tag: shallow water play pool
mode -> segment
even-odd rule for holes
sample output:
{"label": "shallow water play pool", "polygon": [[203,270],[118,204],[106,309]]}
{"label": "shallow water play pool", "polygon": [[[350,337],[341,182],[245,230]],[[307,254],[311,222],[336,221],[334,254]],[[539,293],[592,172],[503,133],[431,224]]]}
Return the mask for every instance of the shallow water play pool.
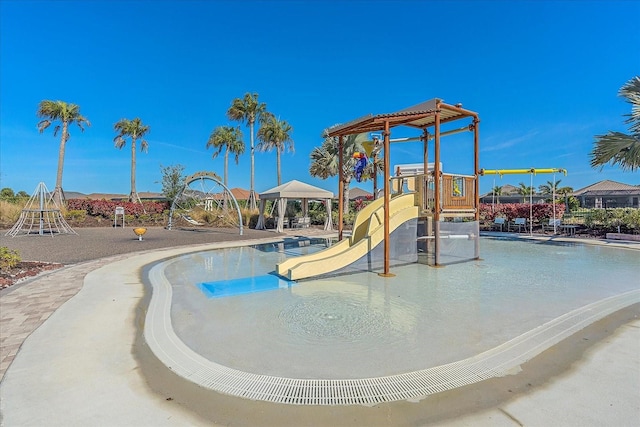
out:
{"label": "shallow water play pool", "polygon": [[504,239],[482,238],[481,260],[439,268],[416,264],[393,268],[394,278],[383,278],[374,273],[360,273],[275,287],[271,290],[208,299],[198,284],[236,278],[267,275],[284,257],[321,249],[327,243],[319,242],[294,248],[275,245],[273,251],[248,247],[197,253],[166,261],[161,268],[171,285],[171,324],[178,338],[196,353],[217,364],[250,373],[297,378],[355,379],[393,375],[434,367],[471,357],[500,345],[567,313],[603,299],[639,289],[637,251],[582,245],[538,243]]}

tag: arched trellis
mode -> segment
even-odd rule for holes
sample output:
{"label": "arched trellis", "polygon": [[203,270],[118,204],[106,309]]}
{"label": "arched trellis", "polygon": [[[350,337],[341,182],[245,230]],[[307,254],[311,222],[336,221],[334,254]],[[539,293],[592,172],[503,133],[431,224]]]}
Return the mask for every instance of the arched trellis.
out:
{"label": "arched trellis", "polygon": [[243,235],[243,223],[239,205],[233,194],[221,181],[220,177],[216,173],[203,171],[205,172],[198,172],[185,178],[185,184],[176,195],[171,206],[167,229],[171,230],[174,225],[174,218],[178,216],[191,225],[199,226],[204,225],[191,217],[189,213],[195,209],[201,209],[205,211],[211,211],[215,208],[228,212],[234,208],[237,215],[239,231],[240,235]]}
{"label": "arched trellis", "polygon": [[537,174],[542,174],[549,173],[553,174],[553,193],[552,197],[553,203],[553,220],[554,233],[557,233],[557,228],[555,204],[556,195],[555,190],[556,181],[555,176],[556,173],[563,173],[566,177],[567,173],[567,170],[563,168],[531,168],[529,169],[516,169],[490,170],[482,169],[478,172],[480,176],[489,175],[498,175],[501,177],[506,174],[530,174],[530,209],[529,228],[530,234],[532,234],[533,224],[533,176]]}

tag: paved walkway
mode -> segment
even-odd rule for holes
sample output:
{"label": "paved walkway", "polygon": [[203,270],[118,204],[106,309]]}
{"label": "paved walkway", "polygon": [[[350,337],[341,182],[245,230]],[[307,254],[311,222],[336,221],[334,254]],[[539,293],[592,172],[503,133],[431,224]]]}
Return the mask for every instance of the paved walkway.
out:
{"label": "paved walkway", "polygon": [[82,287],[85,276],[90,272],[102,266],[126,257],[126,255],[119,255],[64,268],[34,279],[29,282],[5,289],[0,295],[0,349],[0,381],[17,354],[22,344],[29,335],[43,323],[62,305],[75,295]]}
{"label": "paved walkway", "polygon": [[214,230],[210,232],[170,231],[160,228],[150,229],[148,235],[142,242],[138,241],[131,229],[94,228],[78,230],[78,235],[44,236],[28,236],[13,238],[4,238],[4,232],[0,233],[3,237],[2,245],[18,251],[25,260],[56,262],[72,265],[53,271],[0,291],[0,381],[15,357],[25,339],[61,306],[82,288],[85,276],[90,272],[110,263],[129,257],[131,253],[142,253],[169,247],[192,247],[196,244],[200,244],[276,237],[280,235],[314,236],[327,235],[326,231],[315,228],[288,230],[280,234],[269,231],[246,230],[241,236],[237,230],[224,229]]}
{"label": "paved walkway", "polygon": [[[0,398],[2,402],[1,425],[17,425],[8,420],[23,420],[19,425],[64,425],[89,423],[95,425],[213,425],[212,418],[187,412],[179,405],[173,406],[151,389],[141,376],[129,344],[135,340],[135,323],[119,326],[117,319],[132,318],[135,307],[144,292],[122,286],[110,288],[103,282],[105,272],[118,270],[117,266],[135,259],[142,263],[158,257],[158,252],[172,254],[176,249],[158,249],[131,254],[120,254],[78,263],[0,291]],[[505,404],[494,407],[486,403],[475,408],[473,415],[458,414],[453,418],[433,419],[425,415],[425,425],[434,422],[440,425],[637,425],[640,419],[640,321],[636,320],[616,329],[616,333],[600,340],[599,344],[587,351],[582,361],[571,366],[568,372],[558,371],[558,378],[546,382],[532,390],[519,390],[519,394]],[[122,361],[118,362],[117,372],[111,372],[109,364],[98,366],[105,372],[91,372],[98,378],[75,377],[70,386],[81,398],[100,401],[91,404],[55,399],[59,391],[66,391],[64,379],[51,380],[52,372],[67,362],[67,369],[80,371],[82,361],[74,362],[74,357],[104,359],[107,351],[127,360],[131,371],[121,372]],[[113,327],[114,335],[100,337],[101,344],[93,350],[93,323],[80,340],[76,315],[82,311],[91,320],[104,322]],[[243,409],[266,410],[260,404],[253,402],[227,403],[235,412],[236,425],[272,425],[268,420],[242,415]],[[299,419],[293,407],[280,408],[303,425],[320,425],[325,414],[309,411]],[[100,313],[111,297],[115,300],[136,300],[120,308],[122,318]],[[55,403],[50,412],[37,411],[47,402],[33,402],[38,391]],[[388,413],[380,418],[379,425],[404,425],[396,414]],[[77,343],[78,348],[56,348],[57,343],[63,341],[59,334]],[[106,394],[101,389],[118,379],[118,387]],[[220,414],[220,422],[234,418],[234,414]],[[209,244],[183,247],[180,251],[190,251]],[[12,378],[5,378],[5,374],[13,361]],[[352,416],[368,409],[353,408]],[[126,285],[128,278],[122,277],[120,283]],[[30,389],[26,385],[30,381],[35,383]],[[57,316],[44,324],[56,312]],[[18,355],[22,345],[26,350]],[[260,237],[277,237],[272,234]]]}

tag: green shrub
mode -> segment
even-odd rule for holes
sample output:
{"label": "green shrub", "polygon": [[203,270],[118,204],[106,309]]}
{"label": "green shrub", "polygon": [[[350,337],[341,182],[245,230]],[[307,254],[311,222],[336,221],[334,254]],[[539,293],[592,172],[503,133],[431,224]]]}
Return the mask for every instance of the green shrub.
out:
{"label": "green shrub", "polygon": [[0,247],[0,270],[8,270],[16,266],[21,260],[21,258],[18,252],[10,249],[6,247]]}
{"label": "green shrub", "polygon": [[88,213],[84,210],[69,210],[65,215],[67,219],[71,220],[84,221]]}
{"label": "green shrub", "polygon": [[604,227],[606,223],[607,219],[607,214],[606,210],[602,209],[592,209],[585,215],[584,220],[586,226],[590,228]]}
{"label": "green shrub", "polygon": [[[345,227],[350,228],[352,227],[356,217],[357,213],[351,210],[349,213],[345,214],[343,212],[343,223]],[[338,222],[338,215],[339,213],[335,211],[332,211],[332,218],[333,222],[337,228]]]}
{"label": "green shrub", "polygon": [[640,232],[640,209],[627,209],[623,220],[625,225],[631,230],[635,233]]}
{"label": "green shrub", "polygon": [[587,211],[584,217],[584,223],[588,228],[605,232],[630,232],[635,233],[640,231],[640,210],[632,208],[617,208],[613,209],[591,209]]}

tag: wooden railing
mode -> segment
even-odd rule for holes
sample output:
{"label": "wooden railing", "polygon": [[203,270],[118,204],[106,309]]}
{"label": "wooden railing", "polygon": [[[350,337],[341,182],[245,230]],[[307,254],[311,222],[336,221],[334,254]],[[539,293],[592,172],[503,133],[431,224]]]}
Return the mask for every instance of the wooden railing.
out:
{"label": "wooden railing", "polygon": [[[440,190],[441,194],[440,199],[440,208],[442,213],[453,212],[457,212],[464,213],[475,212],[475,177],[464,175],[442,174]],[[401,193],[409,191],[417,191],[419,195],[421,213],[428,215],[434,213],[435,203],[435,184],[433,174],[421,174],[416,175],[391,178],[394,191]]]}

